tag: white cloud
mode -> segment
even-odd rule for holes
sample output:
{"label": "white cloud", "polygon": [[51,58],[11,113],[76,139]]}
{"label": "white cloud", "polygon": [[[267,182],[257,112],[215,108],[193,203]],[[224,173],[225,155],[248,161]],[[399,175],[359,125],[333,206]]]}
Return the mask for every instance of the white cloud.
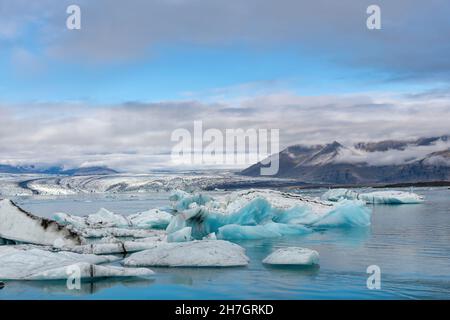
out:
{"label": "white cloud", "polygon": [[[0,105],[0,163],[17,164],[32,164],[36,163],[63,164],[67,166],[106,165],[123,170],[144,171],[158,167],[170,166],[170,153],[174,143],[170,141],[171,132],[179,127],[192,130],[194,121],[203,120],[204,128],[231,129],[280,129],[281,148],[295,144],[311,144],[328,143],[335,140],[347,145],[363,141],[377,141],[391,139],[409,140],[424,137],[449,134],[450,102],[446,99],[431,99],[417,102],[387,94],[379,95],[373,94],[363,95],[323,96],[308,97],[291,94],[275,94],[234,100],[230,102],[214,103],[203,103],[195,101],[180,101],[153,103],[132,103],[110,106],[94,106],[81,103],[39,103],[24,105]],[[401,155],[393,151],[381,154],[376,153],[364,155],[367,161],[373,163],[390,163],[407,159],[411,155],[423,155],[436,149],[424,147],[404,151]]]}

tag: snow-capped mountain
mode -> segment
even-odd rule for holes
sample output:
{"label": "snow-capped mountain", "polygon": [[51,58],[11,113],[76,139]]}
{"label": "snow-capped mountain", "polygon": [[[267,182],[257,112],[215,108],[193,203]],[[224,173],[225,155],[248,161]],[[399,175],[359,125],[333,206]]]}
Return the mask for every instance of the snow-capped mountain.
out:
{"label": "snow-capped mountain", "polygon": [[[390,140],[366,143],[362,142],[347,147],[335,141],[329,144],[309,146],[301,145],[290,146],[279,153],[279,169],[277,177],[298,179],[304,182],[317,183],[349,184],[366,183],[436,181],[445,181],[450,180],[450,141],[449,136],[425,138],[410,141]],[[241,175],[254,176],[260,175],[261,163],[257,163],[242,171]]]}

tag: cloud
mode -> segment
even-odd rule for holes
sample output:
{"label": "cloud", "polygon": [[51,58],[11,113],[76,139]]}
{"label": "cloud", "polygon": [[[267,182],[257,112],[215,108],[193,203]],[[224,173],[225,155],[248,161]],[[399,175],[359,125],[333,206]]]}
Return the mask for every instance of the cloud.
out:
{"label": "cloud", "polygon": [[[203,103],[196,101],[171,101],[156,103],[132,102],[109,106],[88,105],[80,102],[38,103],[23,105],[0,105],[0,163],[15,164],[33,164],[37,163],[60,164],[67,166],[107,165],[120,170],[142,171],[175,165],[170,161],[170,153],[175,143],[169,140],[174,129],[183,128],[192,131],[194,121],[202,120],[204,129],[215,128],[223,132],[227,129],[280,129],[280,148],[295,144],[322,144],[337,140],[346,145],[364,141],[377,141],[390,139],[407,140],[449,134],[448,121],[450,117],[450,100],[438,99],[414,101],[394,95],[382,94],[319,96],[303,96],[284,93],[259,96],[218,103]],[[396,153],[372,154],[366,156],[367,161],[390,162],[406,159],[409,155],[409,149],[400,156]],[[411,155],[423,154],[437,150],[425,148],[411,150]]]}
{"label": "cloud", "polygon": [[[371,152],[367,152],[349,147],[339,154],[336,160],[337,163],[365,163],[372,166],[395,165],[403,164],[423,159],[428,155],[434,152],[450,149],[450,141],[442,141],[440,140],[432,144],[425,146],[409,145],[401,150],[392,150]],[[435,157],[426,160],[429,163],[448,162],[448,159],[441,157]]]}
{"label": "cloud", "polygon": [[374,2],[367,0],[358,1],[350,0],[333,1],[329,0],[304,1],[296,0],[254,0],[238,1],[210,0],[206,1],[160,0],[151,1],[141,0],[124,1],[120,0],[76,1],[82,10],[82,30],[76,32],[65,30],[66,7],[74,1],[66,0],[48,0],[36,2],[18,0],[0,2],[0,14],[5,37],[16,41],[13,45],[21,42],[20,35],[31,25],[46,54],[50,57],[86,63],[104,63],[110,61],[123,61],[158,54],[158,49],[167,45],[217,47],[226,48],[231,45],[240,45],[259,48],[295,47],[300,52],[330,60],[341,65],[352,66],[367,72],[380,71],[392,80],[424,78],[448,80],[450,68],[450,43],[447,38],[450,31],[450,3],[445,0],[429,2],[418,0],[377,1],[382,13],[382,30],[369,31],[366,27],[366,8]]}

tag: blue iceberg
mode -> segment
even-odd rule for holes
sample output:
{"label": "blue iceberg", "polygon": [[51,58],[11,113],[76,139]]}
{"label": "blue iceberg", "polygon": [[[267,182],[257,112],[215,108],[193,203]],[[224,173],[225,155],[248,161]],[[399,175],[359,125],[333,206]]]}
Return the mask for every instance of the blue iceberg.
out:
{"label": "blue iceberg", "polygon": [[175,214],[166,230],[169,235],[187,227],[191,227],[191,235],[193,239],[200,239],[212,233],[216,234],[217,238],[229,240],[236,239],[257,239],[279,237],[289,235],[301,235],[313,232],[316,227],[324,228],[341,227],[366,227],[370,225],[371,210],[361,201],[344,200],[337,203],[332,203],[295,194],[269,190],[256,190],[252,189],[214,198],[197,194],[190,194],[178,191],[173,198]]}

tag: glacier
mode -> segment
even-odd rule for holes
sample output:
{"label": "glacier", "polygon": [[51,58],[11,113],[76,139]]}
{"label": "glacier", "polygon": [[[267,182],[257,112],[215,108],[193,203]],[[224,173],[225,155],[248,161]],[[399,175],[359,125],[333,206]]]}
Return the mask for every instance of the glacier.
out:
{"label": "glacier", "polygon": [[361,200],[369,204],[416,204],[424,202],[424,198],[416,193],[400,191],[391,190],[385,191],[379,191],[364,193],[360,193],[347,189],[339,188],[341,189],[331,189],[322,195],[321,199],[331,201],[338,201],[342,199],[353,200]]}
{"label": "glacier", "polygon": [[288,247],[286,248],[281,248],[272,253],[266,257],[263,261],[264,264],[275,265],[291,265],[306,266],[319,265],[319,254],[317,251],[306,248],[296,247]]}
{"label": "glacier", "polygon": [[328,202],[296,194],[271,190],[252,189],[244,191],[239,191],[213,198],[199,194],[193,194],[177,190],[171,198],[174,202],[173,206],[176,212],[166,230],[169,235],[187,227],[191,227],[191,236],[195,239],[200,239],[214,232],[218,239],[230,240],[237,239],[256,239],[277,237],[287,235],[296,235],[305,234],[313,231],[315,227],[365,227],[370,225],[371,210],[365,206],[363,201],[342,200],[337,203]]}

